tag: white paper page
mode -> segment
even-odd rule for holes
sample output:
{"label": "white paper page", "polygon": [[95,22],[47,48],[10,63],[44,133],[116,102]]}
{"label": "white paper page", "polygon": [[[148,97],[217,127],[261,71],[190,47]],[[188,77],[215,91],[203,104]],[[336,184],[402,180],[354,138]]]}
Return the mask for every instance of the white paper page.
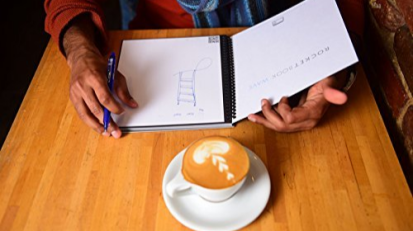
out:
{"label": "white paper page", "polygon": [[307,0],[277,15],[254,27],[233,36],[236,91],[237,116],[233,123],[243,119],[250,114],[261,111],[261,99],[266,98],[271,100],[275,104],[284,96],[290,96],[333,74],[358,61],[346,29],[334,0]]}
{"label": "white paper page", "polygon": [[224,122],[223,96],[221,72],[221,62],[219,37],[194,37],[192,38],[162,39],[130,40],[123,41],[118,69],[126,78],[129,90],[134,99],[138,102],[140,108],[134,109],[126,108],[125,113],[120,116],[113,116],[120,127],[143,126],[154,126],[188,124],[198,124]]}

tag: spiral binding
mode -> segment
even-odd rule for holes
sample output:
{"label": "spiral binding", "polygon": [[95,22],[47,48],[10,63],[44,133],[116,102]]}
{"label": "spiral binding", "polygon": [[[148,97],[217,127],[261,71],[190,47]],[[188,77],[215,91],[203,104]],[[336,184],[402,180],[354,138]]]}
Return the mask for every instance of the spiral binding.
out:
{"label": "spiral binding", "polygon": [[230,62],[229,67],[230,71],[230,75],[231,83],[230,81],[231,89],[231,112],[232,118],[235,119],[236,117],[236,96],[235,91],[236,93],[235,84],[235,75],[234,60],[233,45],[232,40],[233,39],[229,38],[229,56]]}
{"label": "spiral binding", "polygon": [[232,123],[232,119],[236,117],[236,108],[235,81],[234,62],[233,47],[231,38],[227,36],[220,36],[222,69],[224,101],[225,122]]}

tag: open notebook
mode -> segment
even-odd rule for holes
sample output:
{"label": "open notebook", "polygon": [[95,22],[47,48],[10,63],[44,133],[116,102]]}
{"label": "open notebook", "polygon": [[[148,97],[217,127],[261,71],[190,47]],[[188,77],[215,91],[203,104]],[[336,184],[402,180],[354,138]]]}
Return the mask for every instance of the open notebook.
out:
{"label": "open notebook", "polygon": [[158,39],[124,40],[121,49],[118,69],[126,78],[131,95],[139,102],[139,109],[127,109],[121,116],[113,115],[115,121],[123,131],[144,131],[190,129],[230,127],[250,114],[261,111],[261,99],[266,98],[278,103],[282,96],[290,96],[358,61],[354,50],[336,4],[334,0],[307,0],[259,24],[233,36],[214,36]]}

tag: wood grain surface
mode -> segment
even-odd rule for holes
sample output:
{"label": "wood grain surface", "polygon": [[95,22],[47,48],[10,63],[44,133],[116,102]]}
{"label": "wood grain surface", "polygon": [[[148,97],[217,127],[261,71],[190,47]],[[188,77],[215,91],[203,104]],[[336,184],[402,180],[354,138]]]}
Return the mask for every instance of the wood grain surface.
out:
{"label": "wood grain surface", "polygon": [[[55,43],[50,42],[1,151],[0,158],[0,230],[183,230],[187,229],[173,218],[163,202],[161,185],[164,172],[175,155],[196,139],[210,135],[231,136],[260,156],[269,170],[272,184],[271,196],[266,208],[257,220],[245,228],[245,230],[368,230],[413,230],[413,200],[361,66],[357,81],[349,93],[349,102],[343,106],[330,108],[318,127],[310,131],[287,134],[278,133],[244,120],[231,129],[161,132],[128,134],[118,140],[101,136],[80,121],[68,97],[70,72]],[[178,30],[116,31],[110,33],[110,47],[118,52],[122,39],[193,36],[237,33],[240,29],[186,29]]]}

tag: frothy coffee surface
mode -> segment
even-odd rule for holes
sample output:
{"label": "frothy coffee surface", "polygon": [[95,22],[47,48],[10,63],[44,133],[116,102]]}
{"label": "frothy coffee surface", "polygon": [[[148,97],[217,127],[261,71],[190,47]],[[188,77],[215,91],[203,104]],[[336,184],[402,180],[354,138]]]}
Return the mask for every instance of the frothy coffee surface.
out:
{"label": "frothy coffee surface", "polygon": [[223,189],[234,185],[241,181],[246,175],[249,169],[249,160],[248,155],[243,147],[233,139],[225,137],[215,136],[201,139],[192,144],[185,153],[183,161],[182,173],[185,179],[190,182],[203,187],[211,189]]}

